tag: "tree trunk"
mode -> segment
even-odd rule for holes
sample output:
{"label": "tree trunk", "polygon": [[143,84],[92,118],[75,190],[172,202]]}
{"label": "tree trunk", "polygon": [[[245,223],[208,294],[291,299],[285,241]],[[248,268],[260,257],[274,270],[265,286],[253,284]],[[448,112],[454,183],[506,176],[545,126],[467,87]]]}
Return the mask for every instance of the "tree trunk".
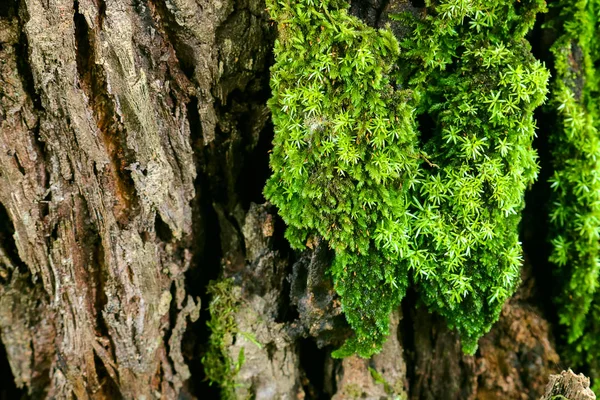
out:
{"label": "tree trunk", "polygon": [[[225,346],[228,356],[239,363],[232,391],[237,398],[283,398],[537,399],[543,394],[548,375],[560,371],[550,325],[539,305],[552,303],[535,281],[544,277],[537,266],[525,263],[521,290],[505,307],[499,322],[481,341],[476,356],[464,356],[458,336],[437,316],[429,314],[410,294],[393,316],[390,336],[383,352],[369,360],[353,357],[335,361],[329,353],[350,333],[327,273],[330,257],[326,244],[316,241],[303,254],[292,253],[283,237],[284,224],[262,196],[273,132],[266,103],[269,96],[269,69],[276,32],[261,0],[3,0],[0,4],[0,332],[4,351],[0,353],[0,365],[11,365],[0,377],[0,398],[157,399],[217,397],[226,391],[208,383],[201,361],[209,349],[209,280],[232,278],[233,314],[238,333]],[[373,25],[382,24],[391,7],[412,7],[405,1],[354,1],[351,11]],[[536,211],[527,209],[525,223],[525,241],[535,229]],[[524,247],[537,245],[532,238]]]}

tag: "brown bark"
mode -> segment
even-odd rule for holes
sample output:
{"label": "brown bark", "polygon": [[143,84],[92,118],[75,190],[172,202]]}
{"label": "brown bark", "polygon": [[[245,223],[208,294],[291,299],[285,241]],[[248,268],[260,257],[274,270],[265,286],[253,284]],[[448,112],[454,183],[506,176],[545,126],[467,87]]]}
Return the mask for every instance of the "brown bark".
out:
{"label": "brown bark", "polygon": [[594,400],[597,398],[590,388],[590,380],[582,374],[576,375],[569,369],[568,371],[564,371],[559,375],[552,375],[549,381],[544,394],[540,400],[560,400],[564,399],[573,400]]}
{"label": "brown bark", "polygon": [[[272,134],[266,102],[274,32],[261,0],[1,0],[0,6],[0,335],[13,376],[6,375],[31,398],[126,399],[205,398],[211,395],[199,363],[207,342],[205,288],[210,278],[233,277],[242,302],[235,316],[239,331],[249,333],[260,345],[240,334],[228,349],[235,359],[243,346],[246,360],[236,377],[238,397],[295,399],[299,398],[532,399],[541,397],[548,374],[558,371],[550,326],[536,307],[534,279],[526,268],[523,288],[504,310],[500,321],[483,340],[476,357],[463,356],[458,337],[437,317],[428,314],[410,295],[392,317],[391,335],[381,354],[369,359],[332,360],[330,352],[350,334],[327,272],[331,256],[325,244],[315,241],[305,253],[292,254],[283,238],[283,224],[261,195]],[[414,10],[406,1],[354,2],[353,11],[375,25],[386,21],[385,11],[395,7]],[[1,386],[0,397],[15,395]]]}
{"label": "brown bark", "polygon": [[[256,138],[265,120],[264,101],[252,113],[251,137],[234,138],[236,129],[227,117],[220,119],[214,103],[226,104],[232,91],[243,90],[259,70],[264,76],[266,45],[261,33],[268,30],[263,6],[223,1],[124,2],[113,0],[10,1],[0,18],[0,93],[0,200],[6,229],[1,249],[0,330],[17,386],[25,387],[33,397],[66,398],[136,398],[175,398],[190,375],[180,347],[187,323],[198,318],[199,300],[187,294],[184,280],[201,232],[194,232],[193,211],[197,170],[192,145],[201,130],[197,144],[209,153],[216,148],[215,130],[219,128],[224,136],[217,145],[222,152]],[[230,219],[237,200],[232,198],[222,214]],[[233,109],[230,113],[251,112]]]}

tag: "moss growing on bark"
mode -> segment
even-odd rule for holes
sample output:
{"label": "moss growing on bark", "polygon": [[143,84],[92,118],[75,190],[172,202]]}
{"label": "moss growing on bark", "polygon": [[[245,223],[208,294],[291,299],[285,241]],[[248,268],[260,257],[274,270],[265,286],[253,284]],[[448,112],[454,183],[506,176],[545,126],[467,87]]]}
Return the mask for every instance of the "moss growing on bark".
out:
{"label": "moss growing on bark", "polygon": [[417,139],[413,117],[415,108],[409,103],[413,92],[399,87],[394,66],[399,54],[398,42],[389,31],[378,31],[347,14],[344,1],[269,1],[269,10],[279,26],[279,38],[275,44],[276,63],[272,70],[271,85],[274,94],[269,103],[276,131],[271,162],[273,172],[264,193],[278,208],[288,227],[286,235],[293,247],[302,249],[310,235],[319,235],[328,240],[336,255],[331,271],[347,320],[357,333],[336,355],[343,356],[355,352],[366,357],[378,350],[388,331],[390,309],[399,303],[408,284],[408,265],[398,261],[410,253],[408,230],[410,215],[408,190],[416,180],[420,155],[414,147]]}
{"label": "moss growing on bark", "polygon": [[[287,237],[295,248],[302,248],[309,235],[319,235],[328,240],[336,255],[331,272],[347,318],[356,335],[334,354],[341,357],[354,353],[367,357],[379,350],[387,332],[389,311],[398,305],[409,283],[416,284],[425,303],[443,315],[461,333],[465,352],[475,352],[477,340],[497,319],[503,303],[516,289],[521,261],[518,227],[524,192],[537,176],[536,154],[531,145],[534,133],[533,111],[545,98],[548,71],[532,56],[524,37],[538,12],[544,11],[544,1],[442,1],[429,4],[426,17],[397,17],[412,30],[400,46],[389,30],[376,30],[347,14],[345,1],[270,0],[269,9],[280,30],[271,82],[273,96],[269,103],[276,129],[271,162],[273,173],[264,191],[288,225]],[[414,120],[416,113],[428,113],[433,121],[432,137],[419,143]]]}
{"label": "moss growing on bark", "polygon": [[556,73],[552,89],[552,106],[557,112],[556,130],[550,134],[554,167],[555,171],[551,181],[553,192],[550,217],[552,227],[551,238],[553,249],[551,260],[556,266],[555,273],[560,290],[557,300],[561,325],[566,326],[569,358],[573,366],[591,365],[591,378],[598,378],[600,371],[600,295],[597,290],[600,261],[600,109],[600,0],[582,0],[578,1],[561,1],[557,3],[557,17],[549,26],[561,33],[552,48],[555,61]]}
{"label": "moss growing on bark", "polygon": [[410,212],[415,216],[411,223],[412,247],[421,256],[408,258],[421,299],[460,331],[464,351],[474,353],[479,339],[497,319],[504,303],[515,291],[519,282],[522,250],[519,240],[519,226],[526,188],[534,182],[538,172],[537,155],[532,146],[535,129],[533,110],[544,102],[549,73],[531,54],[530,46],[524,37],[533,24],[537,13],[545,11],[545,1],[473,1],[451,0],[436,2],[421,19],[397,17],[413,28],[412,33],[403,40],[399,66],[409,84],[418,94],[418,113],[427,113],[432,122],[432,137],[424,143],[423,149],[435,167],[421,169]]}
{"label": "moss growing on bark", "polygon": [[235,287],[231,278],[211,282],[207,288],[207,292],[212,297],[209,307],[211,318],[207,325],[211,332],[207,351],[202,358],[205,374],[210,383],[219,385],[222,399],[235,399],[235,377],[244,362],[243,347],[238,355],[237,360],[233,360],[229,353],[229,347],[233,342],[238,330],[235,320],[235,314],[239,306],[239,287]]}
{"label": "moss growing on bark", "polygon": [[[522,260],[519,230],[525,190],[535,181],[539,169],[532,143],[536,127],[532,112],[544,102],[549,72],[532,55],[526,37],[539,13],[546,11],[544,0],[510,1],[445,0],[427,2],[426,12],[393,16],[402,26],[403,37],[395,38],[390,29],[375,30],[348,13],[345,0],[268,0],[268,9],[278,25],[279,37],[275,46],[276,63],[272,69],[270,106],[275,128],[274,148],[270,159],[273,172],[264,192],[288,225],[286,236],[294,248],[302,250],[314,235],[324,237],[336,254],[330,272],[347,318],[356,334],[333,354],[340,357],[356,353],[366,358],[379,350],[387,335],[390,311],[399,304],[409,284],[414,286],[425,304],[442,315],[460,332],[465,352],[474,353],[478,340],[498,318],[503,305],[517,288]],[[599,265],[600,215],[599,114],[600,0],[559,1],[552,25],[559,35],[552,49],[556,71],[549,108],[557,112],[556,130],[550,133],[554,170],[550,216],[553,254],[560,294],[557,298],[561,323],[565,326],[569,345],[566,353],[573,366],[590,366],[592,378],[600,374],[600,295],[597,290]],[[204,360],[209,378],[221,384],[227,397],[239,364],[229,357],[226,348],[236,330],[230,312],[236,303],[216,296],[211,308],[211,349]],[[226,286],[214,286],[215,294]]]}

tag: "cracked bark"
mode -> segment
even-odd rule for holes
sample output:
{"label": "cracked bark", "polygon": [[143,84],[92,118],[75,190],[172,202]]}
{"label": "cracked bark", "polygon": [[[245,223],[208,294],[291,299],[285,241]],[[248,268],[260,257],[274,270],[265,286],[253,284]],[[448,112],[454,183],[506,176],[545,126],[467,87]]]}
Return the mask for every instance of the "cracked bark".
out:
{"label": "cracked bark", "polygon": [[[326,272],[331,256],[325,244],[315,241],[307,251],[294,255],[283,238],[283,224],[260,194],[268,172],[268,153],[273,133],[266,104],[269,94],[268,75],[275,32],[260,0],[2,0],[0,7],[0,336],[11,371],[0,376],[0,397],[14,398],[18,387],[28,398],[129,399],[218,397],[218,392],[206,386],[200,361],[206,344],[207,297],[204,289],[211,278],[233,277],[243,300],[235,318],[241,332],[251,333],[262,346],[240,335],[229,349],[234,360],[243,346],[247,360],[237,375],[239,398],[371,398],[452,399],[539,398],[549,374],[558,370],[550,326],[538,308],[535,279],[526,267],[523,289],[505,308],[500,321],[482,341],[476,357],[461,354],[459,340],[438,317],[430,315],[409,295],[392,317],[391,335],[381,354],[370,359],[333,360],[330,354],[350,333]],[[373,25],[386,23],[389,10],[418,12],[419,2],[393,1],[353,2],[352,10]]]}
{"label": "cracked bark", "polygon": [[590,388],[590,380],[582,374],[576,375],[569,369],[568,371],[564,371],[559,375],[551,375],[544,394],[541,400],[550,400],[554,399],[559,400],[563,399],[576,400],[594,400],[597,398]]}
{"label": "cracked bark", "polygon": [[[16,385],[25,388],[32,397],[65,398],[176,398],[191,375],[181,345],[188,323],[197,320],[201,301],[188,293],[185,278],[204,232],[196,227],[192,215],[197,191],[195,185],[199,167],[208,170],[222,160],[220,152],[228,153],[227,168],[251,151],[266,120],[264,98],[251,103],[240,94],[236,100],[234,90],[251,93],[262,91],[270,31],[262,8],[253,3],[173,1],[164,10],[152,2],[124,2],[109,0],[11,1],[0,14],[0,198],[6,225],[1,246],[0,329]],[[233,219],[237,200],[234,174],[230,173],[229,202],[221,205],[224,220]],[[242,114],[251,114],[255,123],[241,135],[236,124]],[[182,48],[189,48],[193,60],[180,60]],[[202,147],[204,154],[194,156],[193,146]],[[194,72],[186,75],[190,61]]]}

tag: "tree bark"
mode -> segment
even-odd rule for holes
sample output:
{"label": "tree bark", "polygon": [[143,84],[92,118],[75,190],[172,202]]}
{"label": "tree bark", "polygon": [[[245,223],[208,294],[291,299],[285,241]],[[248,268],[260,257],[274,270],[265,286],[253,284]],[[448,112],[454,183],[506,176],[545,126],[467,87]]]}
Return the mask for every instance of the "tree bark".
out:
{"label": "tree bark", "polygon": [[[105,0],[14,1],[2,6],[0,25],[1,73],[0,197],[3,226],[0,323],[3,341],[17,386],[26,388],[33,397],[128,398],[175,398],[191,375],[180,348],[187,324],[197,319],[200,303],[186,288],[185,275],[195,254],[202,252],[202,235],[216,233],[203,230],[203,214],[194,215],[194,208],[211,201],[197,199],[214,184],[224,198],[219,205],[224,223],[235,224],[235,215],[243,215],[237,188],[241,161],[253,147],[266,120],[265,99],[258,97],[255,103],[242,98],[263,90],[268,43],[262,36],[271,35],[262,4],[243,2],[126,2]],[[207,185],[198,185],[199,174],[219,176]],[[248,116],[241,128],[236,125],[242,115]],[[232,168],[221,176],[220,167]],[[205,269],[202,261],[194,268]]]}
{"label": "tree bark", "polygon": [[[481,342],[476,356],[463,356],[458,336],[437,316],[428,314],[410,294],[393,316],[390,337],[382,353],[367,361],[356,357],[334,361],[329,353],[350,333],[327,273],[331,255],[325,244],[316,241],[302,255],[291,252],[283,236],[283,223],[261,194],[268,173],[268,154],[273,134],[266,102],[269,96],[269,75],[275,31],[260,0],[2,0],[0,7],[0,335],[10,369],[0,377],[0,399],[21,394],[29,398],[132,399],[218,398],[220,392],[208,386],[200,360],[206,352],[208,309],[207,283],[214,278],[233,278],[240,304],[234,316],[240,333],[227,349],[234,360],[244,348],[245,360],[235,378],[237,397],[272,398],[539,399],[549,374],[560,372],[550,325],[538,305],[550,301],[536,286],[536,269],[525,263],[522,289],[505,307],[499,322]],[[408,1],[353,2],[352,11],[374,25],[383,24],[390,9],[414,10]]]}
{"label": "tree bark", "polygon": [[566,398],[570,400],[595,400],[596,398],[595,394],[591,391],[589,378],[587,378],[581,374],[576,375],[569,369],[568,371],[564,371],[559,375],[552,375],[541,400],[560,400]]}

